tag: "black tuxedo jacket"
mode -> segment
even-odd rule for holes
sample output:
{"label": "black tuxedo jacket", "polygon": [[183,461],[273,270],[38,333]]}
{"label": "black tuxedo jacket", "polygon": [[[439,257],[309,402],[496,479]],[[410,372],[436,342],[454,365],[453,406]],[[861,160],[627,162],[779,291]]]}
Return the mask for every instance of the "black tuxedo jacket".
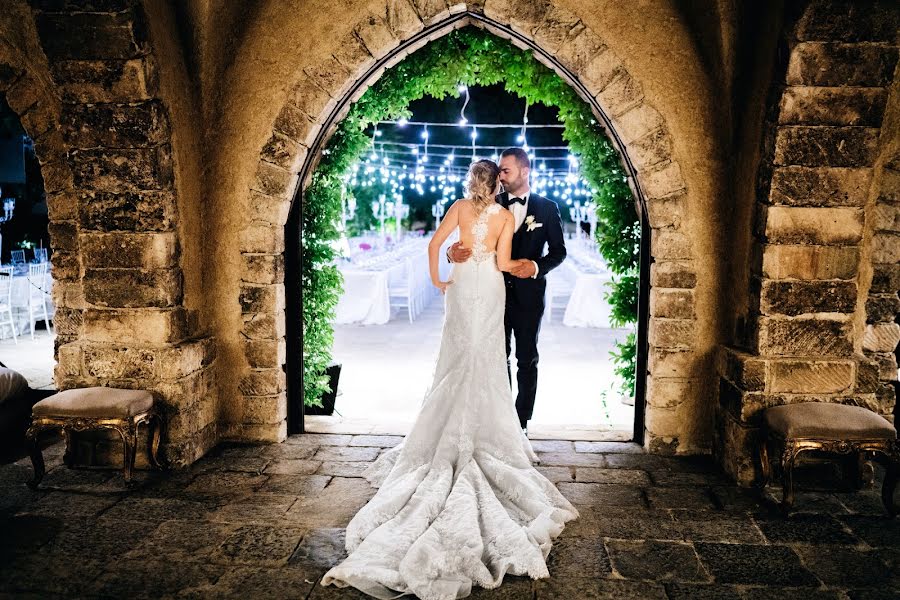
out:
{"label": "black tuxedo jacket", "polygon": [[[560,265],[567,255],[559,210],[554,201],[529,192],[526,219],[514,234],[512,241],[511,259],[531,259],[538,265],[538,274],[536,278],[519,278],[503,272],[507,293],[507,304],[514,308],[543,312],[546,283],[545,277],[551,270]],[[497,201],[505,208],[509,208],[509,194],[505,192],[497,196]],[[534,224],[542,224],[529,231],[527,222],[532,216]],[[548,251],[544,255],[545,245]]]}

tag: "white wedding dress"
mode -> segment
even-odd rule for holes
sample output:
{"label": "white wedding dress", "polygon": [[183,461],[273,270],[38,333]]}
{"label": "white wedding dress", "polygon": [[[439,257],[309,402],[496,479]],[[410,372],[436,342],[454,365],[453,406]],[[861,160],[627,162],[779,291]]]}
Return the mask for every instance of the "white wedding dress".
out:
{"label": "white wedding dress", "polygon": [[567,522],[578,517],[577,511],[531,463],[538,460],[520,427],[511,396],[506,364],[504,331],[505,285],[493,251],[484,247],[488,217],[501,209],[497,204],[485,209],[473,226],[473,253],[470,260],[453,265],[452,280],[445,297],[445,315],[440,350],[431,387],[412,428],[402,444],[382,454],[364,475],[381,489],[350,521],[346,531],[347,558],[325,574],[321,585],[352,586],[377,598],[387,599],[413,593],[423,600],[450,600],[470,595],[473,584],[487,588],[499,587],[505,574],[549,577],[546,562],[553,541]]}

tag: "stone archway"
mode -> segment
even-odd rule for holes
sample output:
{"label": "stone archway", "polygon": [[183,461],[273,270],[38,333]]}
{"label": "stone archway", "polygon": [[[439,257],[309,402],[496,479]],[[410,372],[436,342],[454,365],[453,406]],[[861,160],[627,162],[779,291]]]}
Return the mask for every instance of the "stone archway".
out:
{"label": "stone archway", "polygon": [[[690,450],[698,442],[681,438],[692,429],[700,393],[695,376],[694,332],[695,328],[694,289],[697,279],[691,242],[682,227],[687,221],[687,188],[673,150],[673,141],[663,116],[645,99],[642,88],[600,36],[567,10],[549,3],[529,4],[525,7],[504,0],[477,6],[456,5],[451,11],[440,3],[413,6],[405,2],[388,2],[384,15],[365,15],[354,28],[355,37],[326,63],[306,71],[275,121],[268,142],[263,146],[250,193],[250,204],[259,208],[255,219],[245,224],[242,240],[243,281],[240,294],[247,369],[240,382],[245,405],[260,408],[254,414],[271,424],[273,436],[283,438],[287,403],[284,336],[293,334],[284,318],[285,296],[285,230],[291,200],[316,159],[316,153],[346,109],[384,69],[431,40],[457,27],[475,24],[532,51],[574,87],[594,108],[626,162],[633,189],[646,208],[650,253],[655,263],[649,269],[649,298],[646,428],[646,445],[656,451],[663,451]],[[300,369],[288,362],[289,373]]]}

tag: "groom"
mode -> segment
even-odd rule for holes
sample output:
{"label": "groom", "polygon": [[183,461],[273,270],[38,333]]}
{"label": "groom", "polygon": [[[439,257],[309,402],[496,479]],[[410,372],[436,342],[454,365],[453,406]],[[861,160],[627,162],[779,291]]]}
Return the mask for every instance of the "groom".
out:
{"label": "groom", "polygon": [[[505,324],[507,365],[511,384],[510,354],[511,350],[511,337],[515,335],[516,349],[518,394],[516,407],[521,427],[526,430],[528,421],[532,416],[537,386],[538,336],[545,306],[544,301],[547,274],[565,260],[566,254],[560,215],[555,202],[531,193],[529,183],[530,161],[526,152],[518,147],[506,149],[501,155],[499,179],[505,191],[496,197],[498,202],[514,214],[516,228],[512,241],[511,259],[529,259],[522,266],[504,275],[506,290]],[[457,242],[448,249],[447,258],[452,262],[466,262],[472,251],[463,247]],[[545,244],[548,250],[544,255]]]}

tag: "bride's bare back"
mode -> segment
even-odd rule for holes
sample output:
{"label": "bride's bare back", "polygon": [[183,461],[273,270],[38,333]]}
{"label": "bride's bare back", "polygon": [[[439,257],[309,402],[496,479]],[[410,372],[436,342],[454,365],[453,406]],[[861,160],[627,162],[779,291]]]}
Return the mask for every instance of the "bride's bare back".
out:
{"label": "bride's bare back", "polygon": [[[451,206],[429,244],[429,255],[430,271],[433,284],[443,290],[447,286],[438,280],[438,252],[440,247],[454,229],[459,227],[460,241],[463,247],[472,249],[475,242],[473,227],[478,220],[480,215],[472,201],[467,199],[459,199]],[[499,209],[490,210],[490,206],[483,209],[487,214],[487,231],[483,241],[483,252],[496,252],[497,266],[501,271],[508,271],[523,261],[511,260],[511,246],[515,220],[511,212],[497,205]]]}

